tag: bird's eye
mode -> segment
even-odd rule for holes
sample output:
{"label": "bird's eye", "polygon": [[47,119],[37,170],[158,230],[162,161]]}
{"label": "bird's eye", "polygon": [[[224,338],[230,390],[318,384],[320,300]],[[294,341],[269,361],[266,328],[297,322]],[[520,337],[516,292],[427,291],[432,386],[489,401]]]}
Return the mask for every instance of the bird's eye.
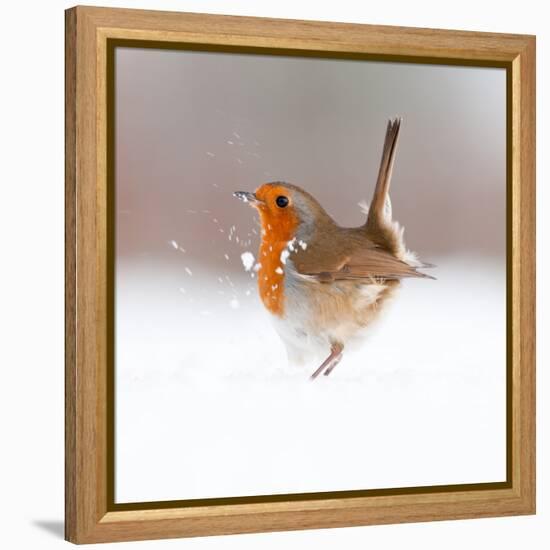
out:
{"label": "bird's eye", "polygon": [[276,197],[276,202],[277,206],[281,208],[285,208],[289,203],[289,199],[285,196],[281,196],[283,195]]}

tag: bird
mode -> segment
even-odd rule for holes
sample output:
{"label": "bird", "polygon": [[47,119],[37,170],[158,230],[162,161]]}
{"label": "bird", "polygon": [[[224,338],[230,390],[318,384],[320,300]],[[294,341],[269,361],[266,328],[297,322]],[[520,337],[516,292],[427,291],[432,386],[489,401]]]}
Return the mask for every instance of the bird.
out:
{"label": "bird", "polygon": [[254,192],[236,191],[233,195],[257,210],[261,226],[261,239],[258,256],[257,277],[259,297],[273,320],[275,328],[286,347],[290,362],[301,363],[312,349],[329,354],[310,377],[313,381],[322,373],[327,377],[341,361],[346,345],[363,339],[368,327],[374,321],[405,278],[436,279],[418,269],[436,266],[420,262],[417,255],[406,248],[403,227],[393,219],[389,190],[402,118],[393,118],[388,121],[378,174],[370,206],[365,206],[366,221],[358,227],[339,226],[314,196],[300,186],[282,181],[263,183]]}

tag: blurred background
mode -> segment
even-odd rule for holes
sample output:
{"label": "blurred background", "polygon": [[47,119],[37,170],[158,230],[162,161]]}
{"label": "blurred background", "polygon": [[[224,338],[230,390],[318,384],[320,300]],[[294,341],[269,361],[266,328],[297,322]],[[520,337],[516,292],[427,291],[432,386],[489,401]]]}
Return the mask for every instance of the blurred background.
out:
{"label": "blurred background", "polygon": [[[505,302],[506,74],[500,69],[122,48],[116,50],[116,497],[118,502],[497,481],[505,479]],[[358,225],[365,221],[357,202],[371,199],[388,117],[404,117],[391,188],[394,218],[404,225],[406,244],[424,260],[435,263],[437,281],[408,281],[361,350],[347,355],[329,379],[311,385],[307,377],[317,364],[298,369],[287,366],[284,350],[257,298],[254,279],[242,268],[241,253],[258,251],[259,233],[255,212],[232,197],[233,190],[253,190],[265,181],[285,180],[309,190],[341,225]]]}
{"label": "blurred background", "polygon": [[[502,258],[505,247],[505,72],[501,69],[452,67],[356,61],[117,48],[117,145],[118,257],[122,259],[144,256],[166,259],[173,257],[165,242],[178,238],[193,250],[193,237],[200,233],[197,251],[208,241],[210,251],[194,254],[194,261],[215,266],[219,252],[227,253],[228,241],[221,238],[213,217],[226,229],[238,221],[241,228],[250,225],[251,213],[231,197],[232,190],[253,190],[265,181],[281,180],[295,183],[311,191],[341,225],[359,225],[365,219],[355,204],[362,199],[370,200],[377,172],[387,119],[396,115],[404,118],[391,190],[394,215],[406,228],[407,242],[424,257],[462,253]],[[241,269],[232,262],[227,268]]]}

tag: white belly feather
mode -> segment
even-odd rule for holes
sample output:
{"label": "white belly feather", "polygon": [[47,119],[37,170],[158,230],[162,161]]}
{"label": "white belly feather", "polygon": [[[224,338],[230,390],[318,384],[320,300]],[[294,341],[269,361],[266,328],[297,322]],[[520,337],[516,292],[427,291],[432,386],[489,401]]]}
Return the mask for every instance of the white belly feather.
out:
{"label": "white belly feather", "polygon": [[391,293],[386,285],[377,281],[365,282],[343,281],[328,283],[321,283],[302,276],[295,271],[289,261],[285,267],[285,300],[283,317],[272,315],[274,327],[285,344],[290,361],[294,363],[302,363],[307,360],[326,356],[335,341],[345,345],[363,339],[366,328],[378,315],[382,304]]}

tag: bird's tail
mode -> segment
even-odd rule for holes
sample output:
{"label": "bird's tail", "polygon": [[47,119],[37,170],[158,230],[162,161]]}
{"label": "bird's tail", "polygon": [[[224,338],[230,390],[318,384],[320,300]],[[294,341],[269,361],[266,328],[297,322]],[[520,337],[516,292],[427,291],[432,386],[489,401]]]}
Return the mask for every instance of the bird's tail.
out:
{"label": "bird's tail", "polygon": [[386,133],[378,175],[377,181],[365,226],[368,232],[383,238],[392,220],[391,205],[389,195],[389,191],[393,165],[395,157],[398,138],[402,119],[396,118],[388,121]]}
{"label": "bird's tail", "polygon": [[389,192],[392,171],[402,119],[397,117],[389,120],[387,128],[377,180],[372,200],[364,227],[368,235],[375,243],[389,251],[400,260],[415,268],[427,268],[436,266],[419,261],[415,253],[407,250],[403,236],[404,229],[398,223],[392,219],[392,210]]}

